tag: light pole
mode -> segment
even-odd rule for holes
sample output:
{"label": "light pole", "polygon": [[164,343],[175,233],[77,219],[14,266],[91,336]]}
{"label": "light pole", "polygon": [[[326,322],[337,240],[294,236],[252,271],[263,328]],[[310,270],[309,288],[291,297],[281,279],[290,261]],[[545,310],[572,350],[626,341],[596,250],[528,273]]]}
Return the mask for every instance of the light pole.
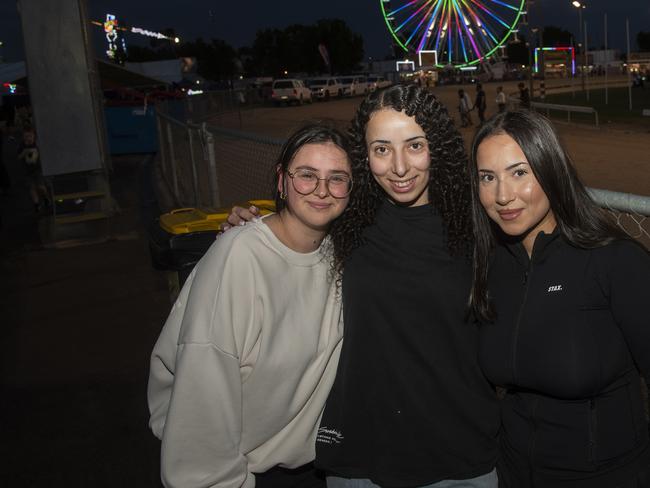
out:
{"label": "light pole", "polygon": [[[586,8],[586,5],[577,0],[573,0],[572,3],[573,6],[578,9],[579,25],[579,30],[580,32],[578,40],[578,48],[582,45],[581,41],[583,37],[583,31],[582,10]],[[586,64],[586,51],[587,47],[585,44],[582,49],[581,75],[581,83],[583,92],[585,89],[585,74],[584,72]]]}

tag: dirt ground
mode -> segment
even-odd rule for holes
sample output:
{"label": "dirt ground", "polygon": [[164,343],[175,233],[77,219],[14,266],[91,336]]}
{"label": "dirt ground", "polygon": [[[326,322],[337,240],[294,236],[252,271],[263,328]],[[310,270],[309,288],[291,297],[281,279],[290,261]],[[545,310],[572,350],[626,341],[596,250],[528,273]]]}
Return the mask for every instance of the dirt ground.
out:
{"label": "dirt ground", "polygon": [[[583,180],[587,186],[621,192],[650,196],[650,132],[624,128],[569,124],[556,121],[556,126]],[[212,118],[211,123],[239,128],[245,131],[283,138],[303,122],[315,118],[334,120],[344,126],[351,120],[362,98],[358,97],[289,107],[264,107],[242,112],[241,122],[230,115],[228,119]],[[432,90],[445,105],[454,119],[459,120],[456,105],[458,85],[432,88]],[[495,112],[496,83],[484,84],[488,105],[487,117]],[[468,146],[475,131],[475,126],[460,130]],[[517,91],[516,82],[502,83],[507,94],[513,94]],[[474,85],[464,85],[464,89],[473,97],[475,93]],[[472,116],[476,125],[477,114],[473,111]]]}

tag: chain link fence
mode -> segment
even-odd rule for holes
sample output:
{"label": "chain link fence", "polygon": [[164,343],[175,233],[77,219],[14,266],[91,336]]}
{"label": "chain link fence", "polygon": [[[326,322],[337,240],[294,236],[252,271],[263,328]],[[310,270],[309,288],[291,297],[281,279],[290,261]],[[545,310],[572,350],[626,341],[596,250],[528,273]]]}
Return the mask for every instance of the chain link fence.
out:
{"label": "chain link fence", "polygon": [[[158,126],[160,149],[160,162],[162,175],[178,207],[190,207],[211,208],[227,207],[253,199],[263,199],[272,198],[274,164],[278,157],[283,140],[202,124],[182,122],[158,110]],[[598,189],[589,189],[591,195],[599,205],[608,211],[623,230],[650,250],[650,197],[621,193]]]}
{"label": "chain link fence", "polygon": [[278,157],[283,141],[203,124],[183,123],[158,111],[158,123],[160,147],[160,160],[161,172],[177,206],[209,208],[227,207],[251,199],[263,199],[272,198],[274,164]]}
{"label": "chain link fence", "polygon": [[641,243],[646,249],[650,251],[650,197],[622,193],[599,189],[588,189],[593,199],[603,208],[608,211],[619,227],[624,230],[627,234]]}

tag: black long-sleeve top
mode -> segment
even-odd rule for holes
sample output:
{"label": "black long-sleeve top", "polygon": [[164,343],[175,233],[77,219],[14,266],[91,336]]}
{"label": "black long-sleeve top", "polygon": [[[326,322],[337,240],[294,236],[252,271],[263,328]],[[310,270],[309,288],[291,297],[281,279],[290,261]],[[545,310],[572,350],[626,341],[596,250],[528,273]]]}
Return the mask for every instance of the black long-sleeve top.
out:
{"label": "black long-sleeve top", "polygon": [[644,412],[639,372],[650,376],[650,258],[644,250],[631,241],[618,241],[603,247],[587,250],[570,246],[556,231],[551,234],[539,234],[530,259],[521,244],[499,246],[490,270],[489,288],[498,316],[496,323],[481,326],[480,362],[484,372],[493,383],[508,388],[502,404],[502,469],[499,474],[502,485],[518,487],[615,487],[629,479],[648,464],[648,425]]}
{"label": "black long-sleeve top", "polygon": [[497,458],[498,406],[495,394],[478,367],[478,328],[464,320],[470,283],[470,268],[466,260],[451,258],[446,248],[441,221],[430,205],[405,209],[386,202],[378,211],[376,222],[364,231],[365,244],[354,251],[345,266],[343,278],[344,340],[335,383],[328,399],[317,439],[317,465],[336,475],[352,478],[368,478],[381,486],[400,487],[422,486],[446,479],[469,479],[493,470]]}

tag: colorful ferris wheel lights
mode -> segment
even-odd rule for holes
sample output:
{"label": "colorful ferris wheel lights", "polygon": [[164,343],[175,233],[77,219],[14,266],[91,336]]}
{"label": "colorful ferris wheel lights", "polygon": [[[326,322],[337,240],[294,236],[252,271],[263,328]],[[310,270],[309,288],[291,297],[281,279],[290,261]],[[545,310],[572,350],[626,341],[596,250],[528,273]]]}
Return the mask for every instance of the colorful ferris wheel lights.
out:
{"label": "colorful ferris wheel lights", "polygon": [[521,17],[524,7],[524,0],[380,0],[380,4],[385,21],[396,43],[406,52],[433,51],[438,52],[440,61],[456,66],[474,65],[492,55],[500,45],[504,43]]}

